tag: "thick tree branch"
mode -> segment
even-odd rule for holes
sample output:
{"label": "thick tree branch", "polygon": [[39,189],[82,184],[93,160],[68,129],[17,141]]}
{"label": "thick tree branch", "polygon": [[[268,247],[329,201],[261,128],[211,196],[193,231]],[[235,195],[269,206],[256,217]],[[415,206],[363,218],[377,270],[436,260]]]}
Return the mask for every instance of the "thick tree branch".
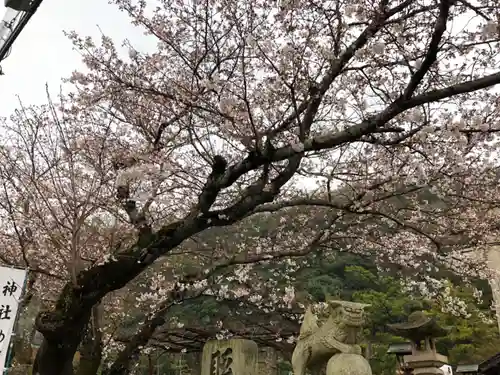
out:
{"label": "thick tree branch", "polygon": [[341,54],[339,58],[332,60],[330,67],[320,82],[312,87],[312,91],[310,91],[310,97],[299,105],[296,111],[287,118],[275,129],[268,135],[272,139],[277,134],[288,128],[293,122],[303,114],[303,119],[300,126],[310,128],[311,124],[324,96],[333,82],[341,73],[358,50],[364,47],[371,37],[380,31],[387,19],[401,11],[412,3],[412,0],[408,0],[396,7],[389,10],[384,9],[389,1],[383,0],[380,5],[380,10],[366,28],[350,46]]}
{"label": "thick tree branch", "polygon": [[440,0],[439,13],[426,55],[417,71],[412,76],[409,83],[402,96],[402,99],[406,100],[411,97],[426,74],[432,65],[436,60],[440,42],[445,31],[451,5],[454,3],[454,0]]}
{"label": "thick tree branch", "polygon": [[[484,77],[454,85],[441,89],[432,90],[418,95],[406,100],[402,96],[397,99],[382,111],[377,114],[372,116],[358,124],[352,126],[342,131],[330,133],[310,138],[300,145],[301,152],[316,151],[333,148],[340,145],[360,140],[362,136],[367,136],[383,126],[400,114],[409,109],[428,103],[435,102],[440,100],[458,95],[472,92],[491,87],[500,83],[500,72],[498,72]],[[297,145],[289,145],[280,148],[274,149],[270,156],[265,152],[260,156],[252,158],[247,158],[236,164],[230,166],[219,182],[224,187],[230,186],[239,178],[246,173],[264,164],[267,160],[276,161],[284,160],[298,153],[297,149]]]}
{"label": "thick tree branch", "polygon": [[193,215],[196,215],[200,212],[207,215],[211,207],[214,203],[221,189],[221,187],[217,185],[217,181],[225,172],[228,164],[225,158],[220,155],[215,155],[212,165],[212,170],[208,178],[206,183],[203,188],[202,192],[199,197],[197,209],[193,211]]}

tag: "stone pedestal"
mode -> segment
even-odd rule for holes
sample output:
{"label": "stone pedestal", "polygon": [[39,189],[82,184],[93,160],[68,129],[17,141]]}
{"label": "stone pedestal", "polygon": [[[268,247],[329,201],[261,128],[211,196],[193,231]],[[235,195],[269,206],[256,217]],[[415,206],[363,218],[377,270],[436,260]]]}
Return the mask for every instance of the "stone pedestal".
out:
{"label": "stone pedestal", "polygon": [[448,363],[448,360],[446,356],[440,354],[433,351],[423,351],[421,352],[416,352],[411,355],[404,356],[404,361],[406,366],[413,369],[413,375],[443,375],[443,371],[439,368]]}
{"label": "stone pedestal", "polygon": [[343,353],[334,355],[327,363],[326,375],[372,375],[372,371],[369,363],[362,355],[356,354],[350,354]]}
{"label": "stone pedestal", "polygon": [[204,347],[202,357],[202,366],[201,375],[256,375],[258,372],[258,346],[254,341],[241,339],[233,339],[229,340],[223,340],[219,341],[215,340],[207,342]]}

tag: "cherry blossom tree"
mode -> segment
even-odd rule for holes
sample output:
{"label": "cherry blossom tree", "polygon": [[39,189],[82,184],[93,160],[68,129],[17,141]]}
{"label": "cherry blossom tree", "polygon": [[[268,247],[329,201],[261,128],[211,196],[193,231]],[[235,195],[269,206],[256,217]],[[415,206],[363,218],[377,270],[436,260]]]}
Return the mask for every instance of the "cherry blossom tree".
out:
{"label": "cherry blossom tree", "polygon": [[[439,260],[457,268],[463,266],[463,248],[485,248],[497,237],[498,167],[494,160],[498,142],[498,104],[494,87],[500,80],[498,52],[498,5],[492,1],[439,0],[277,1],[244,0],[154,1],[114,0],[119,8],[129,14],[133,23],[159,42],[154,53],[140,52],[126,41],[128,56],[105,35],[98,46],[92,39],[69,33],[88,70],[74,73],[68,83],[72,89],[55,104],[16,115],[3,125],[9,130],[2,153],[2,182],[6,198],[2,207],[6,261],[24,264],[40,277],[41,294],[49,290],[56,301],[38,316],[36,326],[45,338],[37,356],[34,374],[72,374],[71,362],[98,304],[112,304],[113,294],[152,267],[162,258],[172,256],[209,229],[229,226],[269,212],[286,217],[289,206],[313,206],[324,213],[325,223],[297,239],[305,245],[315,240],[351,251],[373,251],[386,259],[424,269]],[[282,236],[269,256],[285,255],[290,243]],[[249,255],[233,243],[232,251],[254,260],[258,253],[258,243]],[[224,254],[217,254],[215,263],[247,262]],[[155,307],[153,316],[173,301],[170,294]],[[304,183],[313,180],[315,188],[304,189]]]}
{"label": "cherry blossom tree", "polygon": [[[1,151],[2,165],[1,169],[2,189],[2,249],[1,259],[4,264],[28,268],[29,281],[23,305],[27,305],[34,295],[46,306],[52,306],[65,283],[76,285],[76,276],[88,263],[93,262],[104,254],[101,247],[113,246],[113,242],[120,238],[120,220],[112,225],[102,220],[103,214],[113,212],[113,205],[103,206],[103,202],[109,201],[106,196],[113,197],[114,191],[109,179],[102,174],[99,162],[79,152],[77,145],[79,134],[70,130],[66,121],[56,115],[54,108],[52,104],[39,108],[26,108],[22,106],[2,127],[5,137]],[[97,313],[98,305],[93,308],[92,316]]]}

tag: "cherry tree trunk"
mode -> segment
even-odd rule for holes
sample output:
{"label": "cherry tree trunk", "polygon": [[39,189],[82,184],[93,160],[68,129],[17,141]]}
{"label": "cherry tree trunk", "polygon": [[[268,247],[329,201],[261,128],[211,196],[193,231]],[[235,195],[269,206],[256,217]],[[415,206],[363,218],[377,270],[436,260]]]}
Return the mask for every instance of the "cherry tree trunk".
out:
{"label": "cherry tree trunk", "polygon": [[101,364],[102,356],[102,348],[103,350],[102,341],[101,320],[102,306],[97,304],[92,310],[92,318],[86,330],[79,350],[80,356],[78,367],[75,375],[96,375]]}
{"label": "cherry tree trunk", "polygon": [[[34,375],[46,375],[50,374],[65,375],[73,375],[73,355],[68,355],[71,350],[69,347],[64,348],[49,342],[44,339],[37,353],[32,373]],[[71,342],[71,339],[67,340]]]}

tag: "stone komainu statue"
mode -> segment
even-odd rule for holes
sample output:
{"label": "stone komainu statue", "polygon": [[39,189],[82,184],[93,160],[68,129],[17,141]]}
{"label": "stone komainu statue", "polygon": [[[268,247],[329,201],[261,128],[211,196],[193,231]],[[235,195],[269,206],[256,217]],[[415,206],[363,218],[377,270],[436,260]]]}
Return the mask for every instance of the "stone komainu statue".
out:
{"label": "stone komainu statue", "polygon": [[328,302],[329,315],[326,321],[320,327],[318,324],[318,318],[312,311],[311,305],[306,310],[297,343],[292,356],[292,364],[294,375],[305,375],[306,369],[316,371],[323,366],[336,354],[353,354],[361,356],[361,348],[358,344],[361,331],[365,320],[364,309],[370,305],[344,301],[338,301],[334,300]]}

